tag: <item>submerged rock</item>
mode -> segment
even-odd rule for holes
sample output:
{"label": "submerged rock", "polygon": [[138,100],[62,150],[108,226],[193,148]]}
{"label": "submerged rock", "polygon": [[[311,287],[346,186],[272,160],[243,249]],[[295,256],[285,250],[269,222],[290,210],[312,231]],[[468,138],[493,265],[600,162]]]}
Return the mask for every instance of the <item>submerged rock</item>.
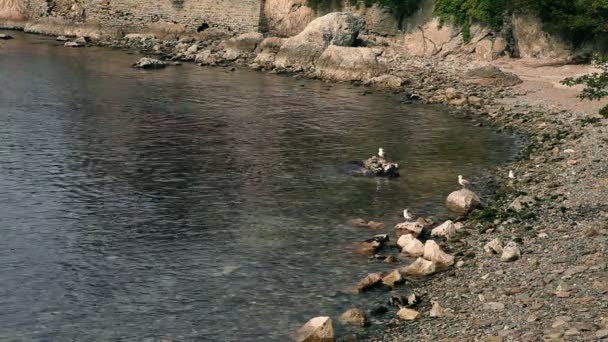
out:
{"label": "submerged rock", "polygon": [[165,67],[169,64],[166,62],[155,59],[146,57],[142,57],[137,63],[133,64],[134,69],[135,68],[150,69],[160,69]]}
{"label": "submerged rock", "polygon": [[398,164],[394,163],[388,161],[383,158],[377,156],[373,156],[363,162],[363,167],[368,170],[371,171],[374,176],[394,178],[395,177],[399,177],[399,168]]}
{"label": "submerged rock", "polygon": [[472,191],[468,189],[463,189],[456,191],[452,192],[448,197],[446,201],[446,205],[449,210],[457,214],[464,215],[469,213],[473,210],[477,208],[481,205],[481,201],[477,194]]}
{"label": "submerged rock", "polygon": [[373,274],[369,274],[358,282],[352,290],[354,290],[351,292],[357,293],[361,293],[371,289],[378,286],[382,284],[382,280],[383,278],[381,273],[371,273]]}
{"label": "submerged rock", "polygon": [[353,308],[348,310],[341,315],[339,319],[342,323],[356,326],[360,326],[362,327],[368,325],[368,319],[366,314],[362,309]]}
{"label": "submerged rock", "polygon": [[315,317],[307,322],[304,326],[299,329],[297,333],[296,341],[301,342],[331,342],[335,341],[334,331],[333,327],[333,323],[330,317]]}
{"label": "submerged rock", "polygon": [[14,39],[14,37],[10,36],[12,35],[4,34],[0,34],[0,40],[7,40]]}

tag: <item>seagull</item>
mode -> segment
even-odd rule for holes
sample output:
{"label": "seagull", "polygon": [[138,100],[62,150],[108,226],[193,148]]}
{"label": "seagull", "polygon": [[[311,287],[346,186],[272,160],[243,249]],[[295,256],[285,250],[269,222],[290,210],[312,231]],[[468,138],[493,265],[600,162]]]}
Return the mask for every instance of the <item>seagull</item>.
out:
{"label": "seagull", "polygon": [[465,189],[471,184],[469,180],[464,179],[462,175],[459,175],[458,178],[458,183]]}
{"label": "seagull", "polygon": [[383,148],[379,148],[378,155],[381,158],[385,158],[385,156],[386,156]]}
{"label": "seagull", "polygon": [[403,213],[403,217],[408,221],[412,221],[414,218],[413,214],[409,212],[409,209],[404,209]]}
{"label": "seagull", "polygon": [[513,170],[510,170],[508,176],[509,179],[514,179],[516,178]]}

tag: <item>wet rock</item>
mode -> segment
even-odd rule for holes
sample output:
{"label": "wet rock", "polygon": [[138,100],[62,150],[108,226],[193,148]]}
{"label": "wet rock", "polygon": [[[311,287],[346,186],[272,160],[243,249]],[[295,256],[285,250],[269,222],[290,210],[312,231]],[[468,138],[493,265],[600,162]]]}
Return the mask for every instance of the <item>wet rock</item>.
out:
{"label": "wet rock", "polygon": [[435,228],[431,231],[431,236],[436,237],[448,237],[448,238],[456,234],[456,229],[454,224],[452,220],[448,220],[441,225]]}
{"label": "wet rock", "polygon": [[360,255],[365,256],[372,256],[376,254],[378,252],[382,245],[380,242],[376,241],[366,241],[357,245],[356,249],[355,247],[355,252]]}
{"label": "wet rock", "polygon": [[362,310],[355,308],[351,308],[342,314],[339,319],[343,324],[347,324],[362,327],[367,325],[368,321],[366,313]]}
{"label": "wet rock", "polygon": [[454,265],[454,257],[444,252],[436,242],[432,240],[429,240],[425,242],[423,258],[430,261],[434,262],[437,266],[442,267],[448,267]]}
{"label": "wet rock", "polygon": [[392,178],[399,177],[399,169],[398,164],[393,163],[389,162],[383,158],[377,156],[373,156],[368,159],[362,162],[363,167],[372,172],[374,176],[383,177],[387,177]]}
{"label": "wet rock", "polygon": [[410,234],[405,234],[400,237],[397,243],[401,250],[401,254],[408,257],[421,257],[424,253],[424,244]]}
{"label": "wet rock", "polygon": [[224,43],[225,49],[224,59],[229,60],[234,60],[244,55],[249,54],[254,52],[257,47],[264,39],[263,34],[258,32],[249,32],[230,39]]}
{"label": "wet rock", "polygon": [[481,202],[478,196],[472,191],[468,189],[462,189],[457,191],[452,192],[448,197],[446,201],[446,205],[449,210],[454,213],[461,215],[465,215],[469,213],[480,206]]}
{"label": "wet rock", "polygon": [[0,33],[0,40],[8,40],[13,39],[15,38],[10,35],[6,34],[4,34]]}
{"label": "wet rock", "polygon": [[382,229],[385,227],[384,223],[382,222],[369,221],[367,224],[367,226],[371,229],[377,230]]}
{"label": "wet rock", "polygon": [[396,285],[400,283],[404,280],[399,270],[395,270],[386,276],[382,279],[382,283],[390,287],[394,287]]}
{"label": "wet rock", "polygon": [[364,21],[360,16],[344,12],[335,12],[323,16],[312,21],[302,32],[295,36],[287,39],[281,48],[275,59],[275,66],[281,68],[307,68],[311,66],[314,61],[318,59],[326,48],[331,45],[348,47],[353,46],[358,35],[364,25]]}
{"label": "wet rock", "polygon": [[76,40],[66,42],[64,45],[66,47],[82,47],[86,46],[87,42],[87,40],[86,39],[82,37],[79,37],[75,39]]}
{"label": "wet rock", "polygon": [[366,83],[366,85],[372,85],[377,87],[384,88],[394,89],[402,87],[405,81],[400,77],[392,75],[385,75],[374,77],[370,79]]}
{"label": "wet rock", "polygon": [[365,220],[361,218],[356,218],[348,221],[347,220],[347,225],[354,227],[366,227],[368,226],[368,222]]}
{"label": "wet rock", "polygon": [[521,254],[518,244],[512,241],[507,244],[503,250],[501,257],[502,262],[510,262],[515,261],[519,259]]}
{"label": "wet rock", "polygon": [[134,64],[133,65],[134,68],[149,69],[160,69],[165,67],[169,64],[168,63],[156,59],[145,57],[144,57]]}
{"label": "wet rock", "polygon": [[404,235],[410,235],[415,238],[417,238],[421,233],[424,228],[424,226],[418,222],[403,222],[396,225],[395,225],[394,229],[397,239],[399,239]]}
{"label": "wet rock", "polygon": [[400,319],[405,320],[411,321],[412,320],[416,320],[420,315],[418,311],[412,309],[406,308],[401,308],[397,313],[397,315]]}
{"label": "wet rock", "polygon": [[378,286],[382,284],[382,280],[383,278],[381,273],[371,273],[373,274],[369,274],[358,282],[354,287],[351,292],[357,293],[361,293],[369,290]]}
{"label": "wet rock", "polygon": [[389,264],[394,264],[399,263],[399,259],[394,256],[390,255],[385,258],[384,263]]}
{"label": "wet rock", "polygon": [[332,321],[330,317],[317,317],[310,320],[302,327],[298,330],[297,334],[296,341],[301,342],[331,342],[335,341],[333,325]]}
{"label": "wet rock", "polygon": [[484,251],[487,255],[500,254],[502,255],[503,251],[502,242],[498,239],[493,239],[493,240],[487,243],[484,247]]}
{"label": "wet rock", "polygon": [[408,276],[426,276],[431,275],[437,272],[437,264],[431,261],[427,260],[423,258],[419,258],[411,264],[400,269],[401,273]]}
{"label": "wet rock", "polygon": [[69,41],[69,38],[65,36],[58,36],[57,38],[56,36],[56,41],[65,42]]}

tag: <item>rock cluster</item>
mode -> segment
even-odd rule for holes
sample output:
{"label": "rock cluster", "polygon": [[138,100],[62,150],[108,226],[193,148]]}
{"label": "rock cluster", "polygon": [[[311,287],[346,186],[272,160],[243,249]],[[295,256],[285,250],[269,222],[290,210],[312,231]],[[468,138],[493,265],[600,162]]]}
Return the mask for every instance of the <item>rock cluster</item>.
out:
{"label": "rock cluster", "polygon": [[373,156],[362,162],[364,168],[370,171],[374,176],[381,177],[387,177],[392,178],[399,177],[399,168],[398,164],[394,163],[388,161],[383,158],[377,156]]}

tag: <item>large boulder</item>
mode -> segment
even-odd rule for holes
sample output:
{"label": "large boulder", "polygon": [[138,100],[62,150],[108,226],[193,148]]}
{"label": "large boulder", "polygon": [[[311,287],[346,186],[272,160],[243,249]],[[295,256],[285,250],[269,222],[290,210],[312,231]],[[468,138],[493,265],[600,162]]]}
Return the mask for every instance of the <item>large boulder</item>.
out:
{"label": "large boulder", "polygon": [[448,197],[446,201],[446,205],[449,210],[454,213],[461,215],[465,215],[469,213],[481,205],[481,201],[477,194],[472,191],[468,189],[462,189],[457,191],[452,192]]}
{"label": "large boulder", "polygon": [[346,47],[331,45],[322,54],[316,63],[317,75],[322,78],[337,81],[343,81],[366,80],[381,74],[383,69],[377,58],[377,53],[373,49],[361,47]]}
{"label": "large boulder", "polygon": [[227,60],[234,60],[244,55],[254,52],[256,48],[264,39],[263,34],[256,32],[249,32],[240,35],[236,37],[230,39],[224,43],[225,52],[224,57]]}
{"label": "large boulder", "polygon": [[264,3],[264,15],[269,33],[279,36],[284,37],[294,36],[301,32],[311,21],[315,19],[315,14],[313,9],[307,6],[307,0],[266,0]]}
{"label": "large boulder", "polygon": [[360,31],[363,27],[364,22],[360,16],[349,13],[341,12],[335,12],[316,19],[309,24],[301,33],[296,36],[290,38],[284,43],[276,57],[275,66],[282,68],[308,68],[318,59],[326,48],[331,45],[348,47],[353,46]]}
{"label": "large boulder", "polygon": [[297,333],[296,341],[301,342],[331,342],[335,341],[333,325],[332,321],[330,317],[315,317],[307,322],[304,326],[299,329]]}
{"label": "large boulder", "polygon": [[546,58],[567,59],[571,54],[572,46],[567,43],[556,35],[549,34],[544,28],[542,22],[538,16],[526,14],[515,14],[512,19],[513,29],[513,37],[515,41],[516,49],[519,57],[530,58]]}
{"label": "large boulder", "polygon": [[255,63],[268,68],[272,67],[274,63],[276,55],[286,40],[286,38],[270,37],[263,40],[258,46],[255,51],[257,55],[255,59]]}

